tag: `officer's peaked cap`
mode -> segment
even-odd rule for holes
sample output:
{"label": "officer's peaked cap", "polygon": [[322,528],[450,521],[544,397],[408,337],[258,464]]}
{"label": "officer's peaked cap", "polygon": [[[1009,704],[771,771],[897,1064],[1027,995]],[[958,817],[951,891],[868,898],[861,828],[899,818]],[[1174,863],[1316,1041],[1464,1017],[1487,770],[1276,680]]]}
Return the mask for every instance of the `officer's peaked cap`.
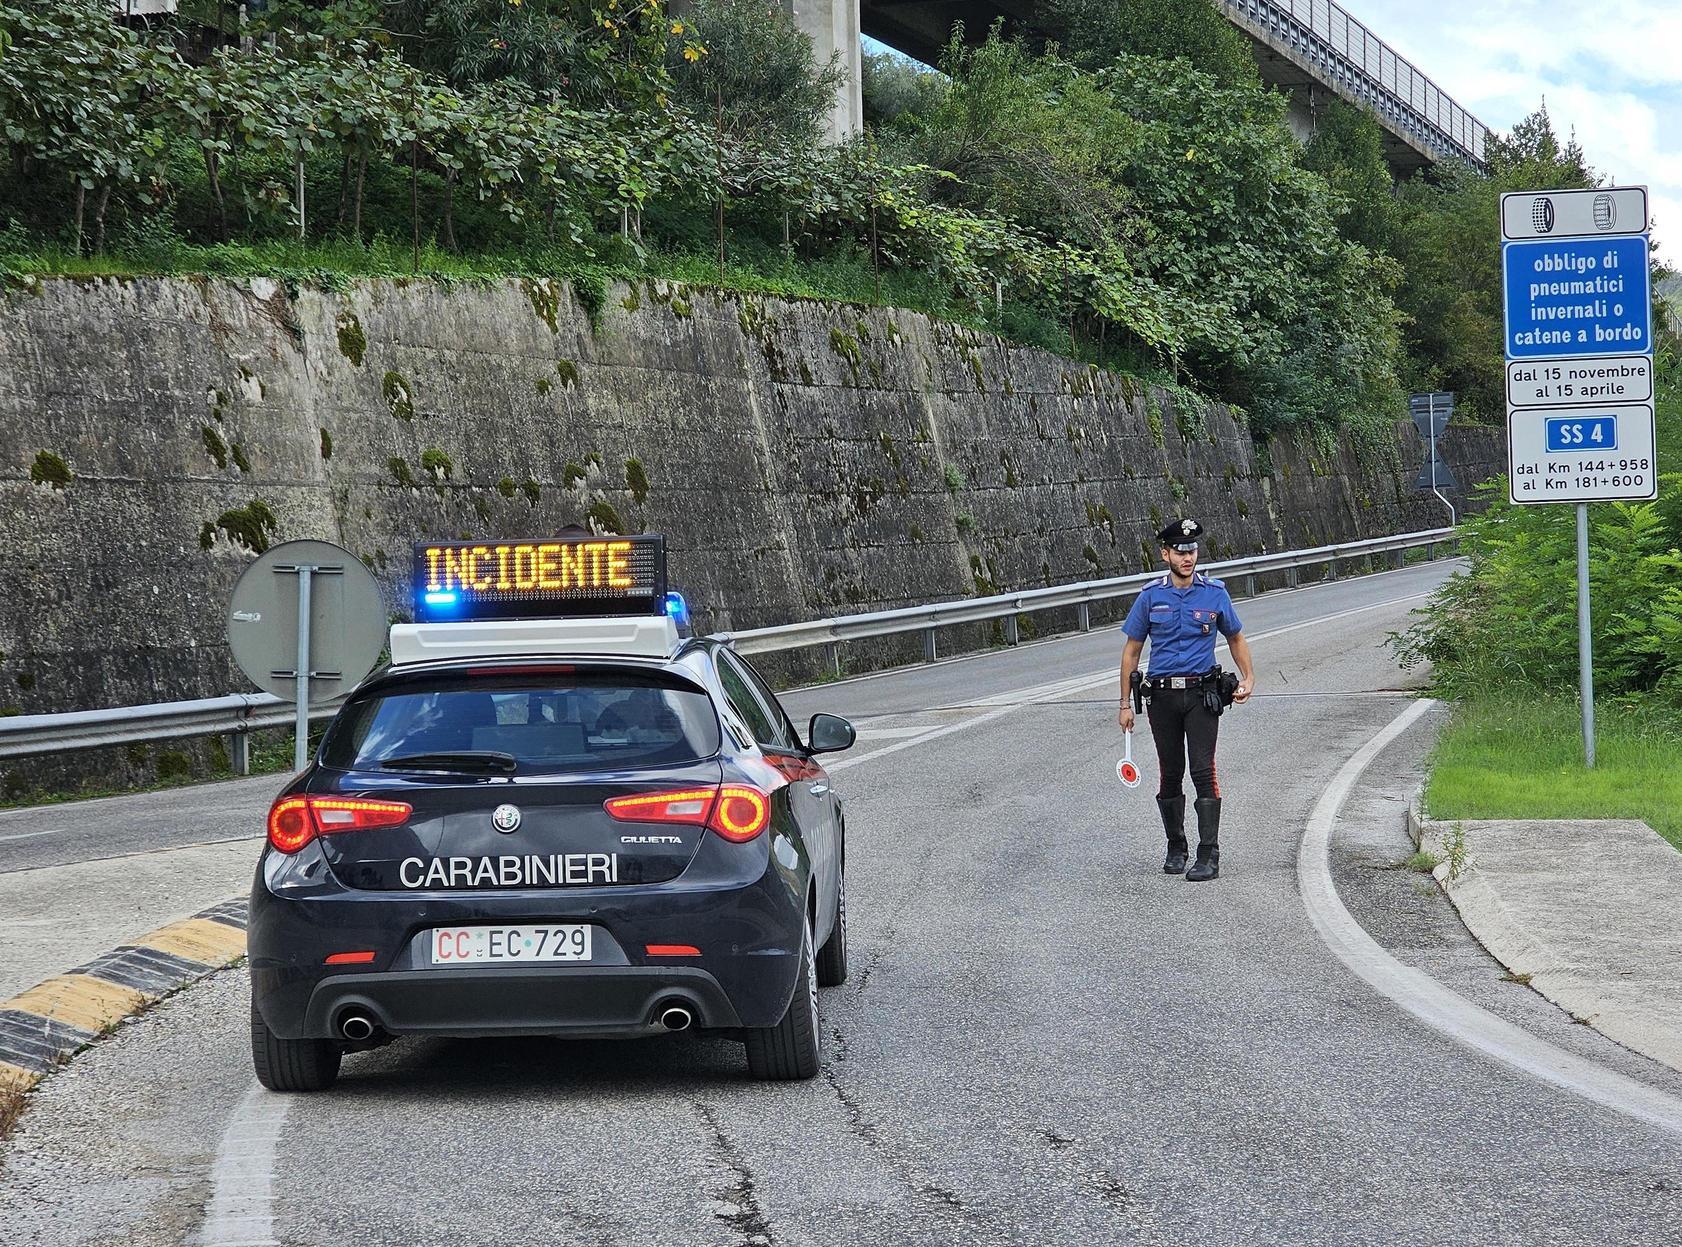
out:
{"label": "officer's peaked cap", "polygon": [[1194,519],[1187,518],[1174,521],[1166,526],[1159,534],[1159,541],[1163,547],[1180,551],[1188,551],[1196,549],[1204,530],[1202,525]]}

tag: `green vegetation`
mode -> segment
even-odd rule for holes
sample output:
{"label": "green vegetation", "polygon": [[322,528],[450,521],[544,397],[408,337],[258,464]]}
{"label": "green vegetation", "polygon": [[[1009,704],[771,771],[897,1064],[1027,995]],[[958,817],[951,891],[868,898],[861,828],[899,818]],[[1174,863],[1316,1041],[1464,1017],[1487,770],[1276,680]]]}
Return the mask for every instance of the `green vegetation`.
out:
{"label": "green vegetation", "polygon": [[[1393,189],[1375,121],[1353,107],[1331,105],[1306,150],[1287,134],[1282,97],[1261,87],[1245,39],[1205,0],[1055,0],[1046,13],[1054,43],[952,39],[938,75],[878,56],[865,63],[866,135],[845,145],[819,141],[837,66],[822,64],[782,9],[756,0],[697,0],[676,20],[651,0],[273,0],[239,39],[171,17],[141,29],[113,21],[108,0],[0,1],[0,116],[8,141],[0,163],[0,279],[10,273],[267,275],[336,287],[349,275],[524,279],[536,315],[558,332],[563,278],[595,324],[616,278],[634,283],[625,306],[639,306],[647,279],[861,303],[891,303],[1228,401],[1261,439],[1286,426],[1387,436],[1405,388],[1454,388],[1468,418],[1502,417],[1495,197],[1505,189],[1593,182],[1582,151],[1559,142],[1545,112],[1491,142],[1489,176],[1447,166]],[[339,350],[361,367],[367,335],[349,314],[336,326]],[[393,372],[382,386],[395,415],[413,418],[414,398]],[[663,297],[674,316],[689,316],[695,296],[682,288]],[[866,364],[854,338],[835,344],[856,372]],[[212,26],[221,6],[187,6]]]}
{"label": "green vegetation", "polygon": [[30,478],[33,483],[46,485],[55,491],[64,489],[74,478],[74,473],[62,456],[43,450],[37,452],[30,469]]}
{"label": "green vegetation", "polygon": [[213,522],[208,521],[201,527],[200,544],[203,549],[210,549],[219,530],[231,540],[258,555],[268,550],[273,535],[278,528],[278,519],[268,505],[261,499],[254,499],[245,506],[226,510]]}
{"label": "green vegetation", "polygon": [[1682,713],[1610,700],[1597,708],[1597,764],[1591,771],[1583,768],[1577,701],[1569,697],[1538,695],[1475,698],[1458,706],[1433,755],[1425,806],[1433,819],[1535,818],[1540,819],[1641,818],[1681,849],[1682,835]]}
{"label": "green vegetation", "polygon": [[1403,869],[1423,873],[1432,873],[1443,859],[1436,854],[1424,849],[1417,850],[1401,864]]}
{"label": "green vegetation", "polygon": [[336,325],[336,333],[340,351],[354,365],[360,367],[363,361],[367,346],[366,336],[357,317],[348,312],[341,314]]}
{"label": "green vegetation", "polygon": [[441,484],[453,477],[454,465],[452,460],[441,448],[431,447],[423,451],[420,462],[423,469],[434,479],[435,483]]}

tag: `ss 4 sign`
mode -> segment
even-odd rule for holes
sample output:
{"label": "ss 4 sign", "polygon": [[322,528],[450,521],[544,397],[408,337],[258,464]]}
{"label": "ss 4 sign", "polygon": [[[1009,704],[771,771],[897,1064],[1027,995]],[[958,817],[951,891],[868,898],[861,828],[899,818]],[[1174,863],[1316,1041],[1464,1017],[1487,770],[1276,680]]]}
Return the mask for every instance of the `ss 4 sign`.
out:
{"label": "ss 4 sign", "polygon": [[1513,503],[1578,502],[1609,500],[1647,500],[1657,496],[1654,408],[1650,404],[1583,409],[1571,408],[1511,409],[1508,422],[1510,463],[1509,494]]}
{"label": "ss 4 sign", "polygon": [[1617,418],[1607,415],[1588,417],[1550,417],[1545,420],[1546,449],[1551,452],[1562,452],[1582,449],[1599,450],[1614,450],[1617,446]]}

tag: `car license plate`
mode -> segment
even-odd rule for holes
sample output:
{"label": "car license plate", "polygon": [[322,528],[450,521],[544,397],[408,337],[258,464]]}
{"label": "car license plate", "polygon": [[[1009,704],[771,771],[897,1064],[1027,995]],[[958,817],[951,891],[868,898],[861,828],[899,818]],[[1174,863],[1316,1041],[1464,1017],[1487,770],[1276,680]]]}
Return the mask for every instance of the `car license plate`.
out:
{"label": "car license plate", "polygon": [[432,929],[430,945],[432,965],[510,964],[532,962],[589,961],[591,956],[591,928],[587,923],[550,926],[482,926]]}

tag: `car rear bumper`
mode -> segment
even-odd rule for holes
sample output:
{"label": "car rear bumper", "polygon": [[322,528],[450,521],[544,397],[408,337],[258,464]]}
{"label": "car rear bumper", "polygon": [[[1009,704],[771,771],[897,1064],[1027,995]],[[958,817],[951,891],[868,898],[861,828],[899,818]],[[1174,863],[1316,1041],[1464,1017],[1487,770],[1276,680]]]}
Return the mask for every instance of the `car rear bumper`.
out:
{"label": "car rear bumper", "polygon": [[674,967],[566,966],[562,967],[506,967],[334,975],[313,985],[302,1029],[313,1036],[338,1035],[344,1018],[360,1013],[386,1033],[455,1036],[559,1035],[577,1037],[653,1034],[665,1031],[655,1020],[663,1009],[677,1003],[689,1009],[699,1027],[740,1028],[742,1021],[718,980],[705,970]]}
{"label": "car rear bumper", "polygon": [[[540,1034],[583,1036],[656,1034],[658,1009],[669,1001],[686,1005],[701,1028],[767,1027],[781,1019],[795,990],[806,912],[804,864],[769,846],[732,845],[713,837],[682,877],[663,884],[537,890],[398,892],[347,888],[336,879],[313,845],[290,857],[266,850],[254,881],[247,933],[253,1001],[270,1030],[280,1038],[332,1038],[348,1012],[360,1009],[387,1032],[462,1036]],[[593,962],[439,967],[415,951],[435,926],[589,923],[600,932]],[[649,945],[693,945],[699,956],[665,957],[646,953]],[[349,951],[374,953],[366,965],[327,964],[328,956]]]}

